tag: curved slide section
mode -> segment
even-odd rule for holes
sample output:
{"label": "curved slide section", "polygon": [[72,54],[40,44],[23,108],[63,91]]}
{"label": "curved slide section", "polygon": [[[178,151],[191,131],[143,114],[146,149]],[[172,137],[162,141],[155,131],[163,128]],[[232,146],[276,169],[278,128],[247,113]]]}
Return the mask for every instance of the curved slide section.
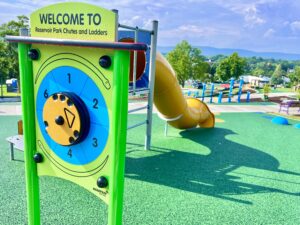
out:
{"label": "curved slide section", "polygon": [[172,126],[179,129],[186,129],[195,127],[199,126],[205,128],[210,128],[214,127],[215,123],[215,118],[213,113],[209,109],[207,105],[198,99],[194,98],[185,98],[183,95],[174,71],[173,69],[166,59],[159,53],[157,53],[156,58],[156,72],[154,94],[154,103],[159,112],[161,117],[167,121]]}

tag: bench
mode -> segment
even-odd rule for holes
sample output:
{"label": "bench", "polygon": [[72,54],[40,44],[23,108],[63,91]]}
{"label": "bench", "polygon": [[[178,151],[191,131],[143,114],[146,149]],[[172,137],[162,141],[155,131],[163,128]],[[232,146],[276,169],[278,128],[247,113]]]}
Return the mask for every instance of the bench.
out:
{"label": "bench", "polygon": [[279,112],[284,111],[288,114],[289,114],[289,108],[295,107],[299,107],[298,113],[299,111],[300,113],[300,101],[294,100],[283,100],[280,104]]}
{"label": "bench", "polygon": [[7,139],[5,140],[9,142],[10,150],[10,158],[12,162],[14,159],[14,150],[24,151],[23,131],[23,127],[22,120],[19,120],[18,123],[18,135],[11,136],[6,138]]}
{"label": "bench", "polygon": [[12,162],[14,159],[14,150],[24,151],[24,148],[23,135],[14,135],[16,136],[12,136],[5,139],[9,142],[10,146],[10,158]]}

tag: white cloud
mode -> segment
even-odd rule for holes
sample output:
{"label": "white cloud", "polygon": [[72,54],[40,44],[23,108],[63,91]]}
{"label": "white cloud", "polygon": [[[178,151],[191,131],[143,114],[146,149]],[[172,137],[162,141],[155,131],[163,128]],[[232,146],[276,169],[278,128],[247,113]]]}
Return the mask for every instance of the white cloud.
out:
{"label": "white cloud", "polygon": [[137,23],[141,21],[141,17],[137,15],[135,16],[134,16],[128,19],[121,20],[120,23],[123,24],[130,26],[134,26],[134,28],[137,24]]}
{"label": "white cloud", "polygon": [[177,28],[163,30],[158,32],[161,39],[167,40],[167,39],[171,40],[178,39],[176,40],[187,39],[198,40],[199,43],[201,41],[200,40],[212,38],[217,38],[226,36],[239,37],[241,32],[228,29],[212,27],[213,26],[200,26],[189,24],[184,24],[186,25],[182,25]]}
{"label": "white cloud", "polygon": [[256,6],[253,5],[249,7],[244,10],[244,17],[246,22],[248,26],[253,27],[253,26],[262,24],[266,22],[265,20],[261,18],[258,14],[258,10],[257,10]]}
{"label": "white cloud", "polygon": [[[119,15],[120,23],[132,26],[137,26],[141,28],[151,29],[152,24],[152,20],[159,20],[159,45],[165,45],[176,44],[184,38],[192,44],[217,46],[222,47],[250,48],[261,51],[265,48],[278,49],[288,46],[291,50],[300,52],[300,45],[294,43],[300,42],[300,21],[298,13],[300,9],[300,1],[290,0],[176,0],[178,1],[170,0],[157,1],[151,0],[50,0],[45,1],[37,0],[0,0],[0,24],[17,18],[15,16],[24,14],[28,16],[34,11],[45,6],[59,2],[72,1],[81,1],[108,9],[119,9]],[[278,46],[278,39],[283,41]],[[290,41],[291,37],[295,39],[295,41]],[[276,43],[273,37],[276,35]]]}
{"label": "white cloud", "polygon": [[269,29],[264,33],[263,37],[267,38],[271,37],[275,34],[275,30],[271,28]]}
{"label": "white cloud", "polygon": [[290,27],[294,33],[295,32],[300,31],[300,21],[295,21],[291,23],[290,22]]}
{"label": "white cloud", "polygon": [[224,5],[227,8],[233,12],[239,15],[243,16],[245,22],[245,26],[251,28],[257,25],[260,25],[266,23],[265,19],[259,14],[261,14],[259,10],[258,9],[258,5],[262,3],[259,1],[252,1],[248,3],[243,2],[243,3],[230,4],[232,3],[230,2]]}

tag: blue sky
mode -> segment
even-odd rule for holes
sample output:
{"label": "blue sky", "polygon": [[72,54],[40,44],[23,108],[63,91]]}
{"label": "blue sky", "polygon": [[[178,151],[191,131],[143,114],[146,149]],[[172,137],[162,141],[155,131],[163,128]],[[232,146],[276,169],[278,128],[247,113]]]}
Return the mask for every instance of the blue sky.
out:
{"label": "blue sky", "polygon": [[[148,28],[150,28],[152,19],[159,20],[159,33],[158,44],[161,46],[172,46],[183,40],[187,40],[193,45],[209,46],[223,48],[240,48],[258,51],[284,52],[291,53],[300,53],[300,0],[173,0],[166,0],[162,1],[154,0],[118,0],[94,1],[90,1],[83,1],[110,9],[114,8],[119,10],[120,22],[124,24]],[[46,5],[62,1],[49,0],[45,1],[29,0],[0,0],[0,24],[13,19],[18,15],[24,14],[29,16],[31,12]]]}

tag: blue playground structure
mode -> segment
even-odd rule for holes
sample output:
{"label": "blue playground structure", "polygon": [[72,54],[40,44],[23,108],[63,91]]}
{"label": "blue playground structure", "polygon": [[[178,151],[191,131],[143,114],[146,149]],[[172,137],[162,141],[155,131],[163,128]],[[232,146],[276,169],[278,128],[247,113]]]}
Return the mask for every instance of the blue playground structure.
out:
{"label": "blue playground structure", "polygon": [[288,125],[289,124],[287,119],[283,117],[277,116],[278,117],[274,117],[271,121],[272,121],[272,123],[280,125]]}

